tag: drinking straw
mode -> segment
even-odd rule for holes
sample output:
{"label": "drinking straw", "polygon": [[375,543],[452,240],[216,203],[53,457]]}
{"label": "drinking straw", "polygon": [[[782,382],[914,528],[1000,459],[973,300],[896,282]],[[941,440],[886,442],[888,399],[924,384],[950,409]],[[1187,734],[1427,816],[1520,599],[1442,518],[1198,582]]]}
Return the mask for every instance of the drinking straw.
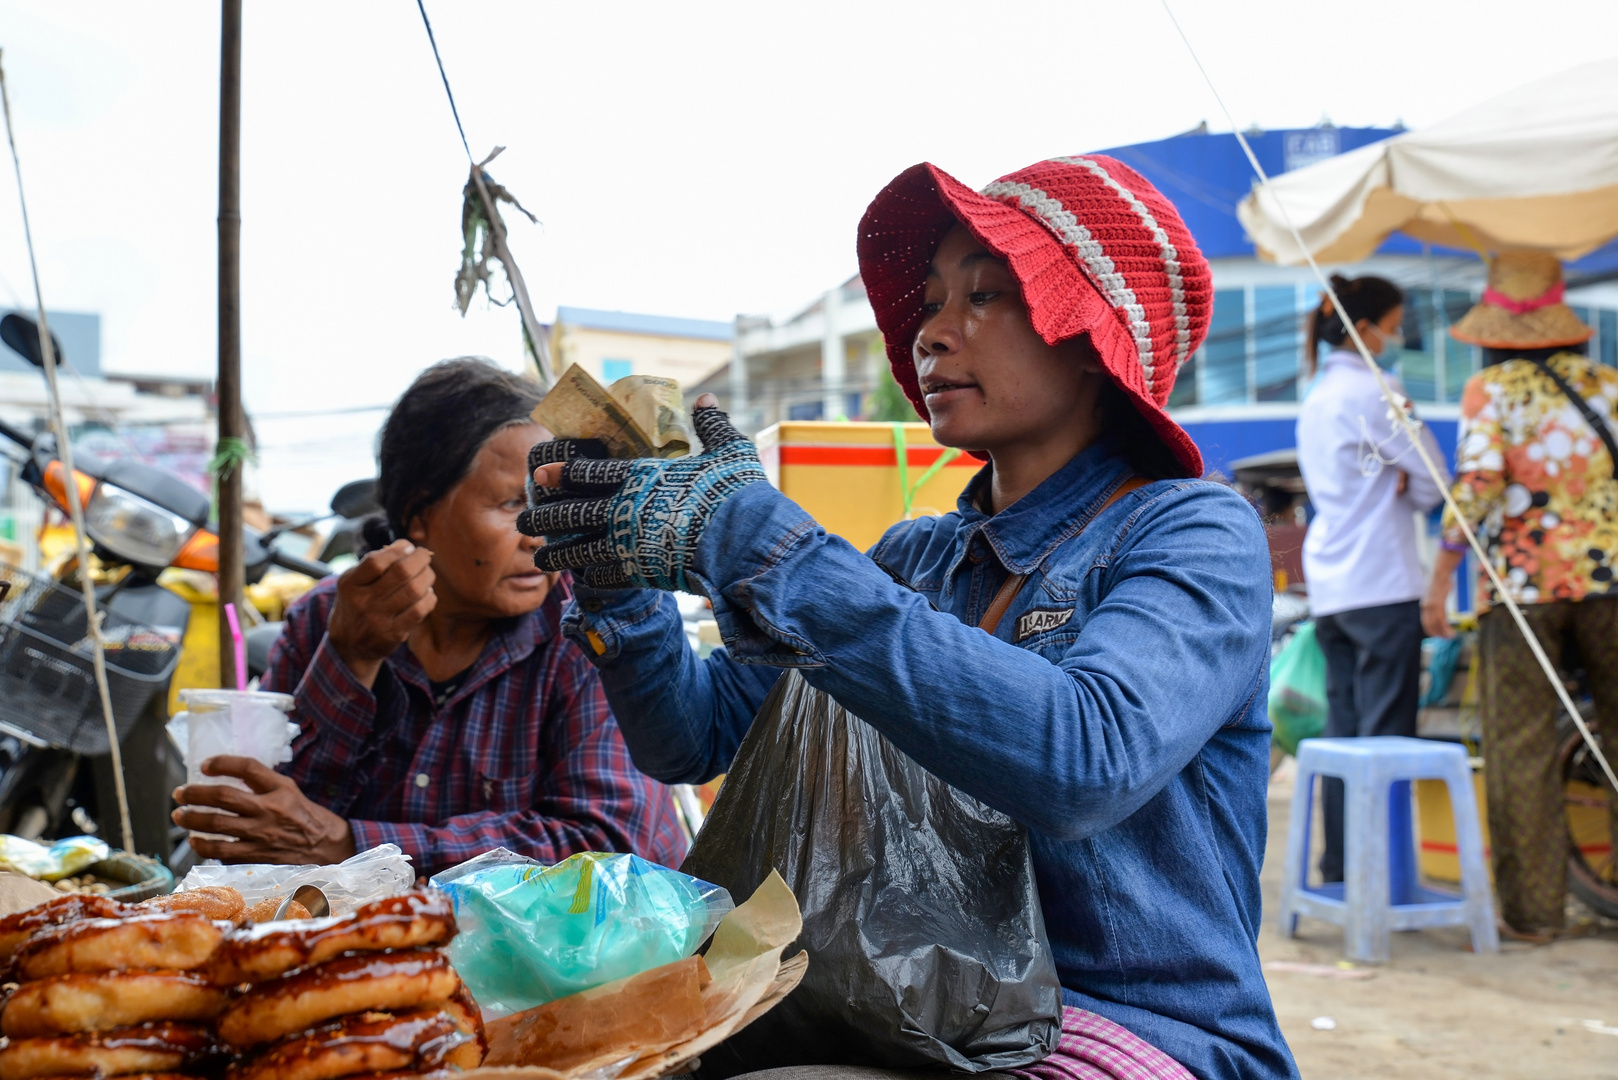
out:
{"label": "drinking straw", "polygon": [[247,687],[245,645],[235,605],[229,602],[225,603],[225,612],[231,635],[234,649],[236,683],[238,691],[245,691]]}

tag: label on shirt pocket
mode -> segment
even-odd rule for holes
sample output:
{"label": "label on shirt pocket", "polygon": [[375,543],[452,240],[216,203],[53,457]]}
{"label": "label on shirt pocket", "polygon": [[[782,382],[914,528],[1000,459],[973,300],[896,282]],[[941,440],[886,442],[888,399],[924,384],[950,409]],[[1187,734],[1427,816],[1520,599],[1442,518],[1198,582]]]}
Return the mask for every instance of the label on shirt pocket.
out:
{"label": "label on shirt pocket", "polygon": [[1034,609],[1022,615],[1017,619],[1014,643],[1020,643],[1031,637],[1057,629],[1067,624],[1073,618],[1076,608],[1064,609]]}

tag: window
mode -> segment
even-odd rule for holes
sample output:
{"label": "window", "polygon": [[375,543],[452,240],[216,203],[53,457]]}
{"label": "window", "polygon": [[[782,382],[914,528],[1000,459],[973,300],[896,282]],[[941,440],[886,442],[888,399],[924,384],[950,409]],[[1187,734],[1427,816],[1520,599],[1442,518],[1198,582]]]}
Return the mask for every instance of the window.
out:
{"label": "window", "polygon": [[1431,402],[1437,400],[1437,369],[1434,348],[1434,321],[1436,316],[1433,310],[1432,293],[1431,289],[1414,288],[1406,290],[1402,329],[1406,347],[1396,366],[1409,397],[1416,402]]}
{"label": "window", "polygon": [[1289,285],[1282,287],[1259,287],[1254,289],[1254,340],[1256,399],[1260,401],[1297,401],[1297,376],[1302,344],[1297,306],[1297,288]]}
{"label": "window", "polygon": [[602,373],[604,382],[608,384],[633,374],[633,365],[631,361],[626,359],[602,359]]}
{"label": "window", "polygon": [[1447,328],[1461,319],[1474,306],[1475,300],[1470,291],[1444,290],[1442,294],[1444,335],[1437,342],[1444,350],[1444,401],[1459,402],[1464,383],[1480,365],[1481,355],[1477,347],[1458,341],[1448,335]]}
{"label": "window", "polygon": [[808,402],[793,404],[788,407],[788,419],[794,421],[817,421],[822,419],[824,415],[824,403],[821,399]]}
{"label": "window", "polygon": [[1197,367],[1202,350],[1199,348],[1197,352],[1190,355],[1185,363],[1179,370],[1168,401],[1168,407],[1172,409],[1197,404]]}
{"label": "window", "polygon": [[1239,403],[1247,401],[1246,368],[1246,303],[1245,288],[1216,290],[1214,308],[1203,354],[1202,405]]}

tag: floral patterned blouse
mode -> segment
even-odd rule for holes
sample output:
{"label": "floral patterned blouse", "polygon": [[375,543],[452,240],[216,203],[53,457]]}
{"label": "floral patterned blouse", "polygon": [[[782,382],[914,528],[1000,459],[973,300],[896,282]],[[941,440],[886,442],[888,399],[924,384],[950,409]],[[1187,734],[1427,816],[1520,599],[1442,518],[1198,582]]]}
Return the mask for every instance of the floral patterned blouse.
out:
{"label": "floral patterned blouse", "polygon": [[[1493,365],[1473,375],[1463,389],[1453,496],[1467,520],[1476,529],[1513,598],[1520,603],[1540,603],[1614,591],[1614,561],[1618,556],[1618,482],[1613,479],[1613,461],[1602,441],[1553,381],[1531,362],[1518,359]],[[1618,370],[1571,353],[1558,353],[1547,361],[1609,423],[1618,400]],[[1452,511],[1446,510],[1443,525],[1446,544],[1465,544]],[[1480,573],[1480,593],[1487,604],[1499,602],[1486,575]]]}

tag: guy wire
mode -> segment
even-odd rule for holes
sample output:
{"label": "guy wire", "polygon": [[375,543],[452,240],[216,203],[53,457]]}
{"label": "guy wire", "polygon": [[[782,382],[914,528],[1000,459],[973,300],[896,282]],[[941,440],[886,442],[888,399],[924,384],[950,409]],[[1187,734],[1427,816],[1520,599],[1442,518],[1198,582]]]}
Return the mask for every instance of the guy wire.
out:
{"label": "guy wire", "polygon": [[87,616],[87,631],[92,644],[92,663],[108,738],[124,847],[131,855],[136,855],[119,741],[111,702],[105,662],[105,645],[89,562],[89,549],[79,489],[75,480],[71,442],[69,438],[57,378],[57,365],[40,284],[23,187],[19,156],[15,143],[3,70],[0,65],[0,108],[4,114],[8,142],[13,159],[28,254],[36,299],[39,341],[49,392],[49,399],[58,446],[57,453],[66,475],[65,485],[71,518],[74,524],[80,584]]}
{"label": "guy wire", "polygon": [[424,0],[417,0],[418,5],[435,59],[449,102],[469,163],[474,162],[452,93],[428,16],[425,10]]}
{"label": "guy wire", "polygon": [[1406,401],[1393,392],[1357,330],[1343,312],[1343,306],[1294,223],[1283,201],[1274,193],[1266,173],[1232,115],[1167,0],[1159,0],[1230,125],[1262,187],[1280,211],[1287,226],[1361,356],[1374,377],[1395,421],[1403,427],[1415,450],[1442,493],[1446,507],[1450,510],[1478,561],[1489,578],[1584,741],[1601,768],[1609,784],[1618,792],[1618,779],[1547,654],[1503,582],[1471,526],[1456,503],[1448,485],[1442,482],[1442,475],[1418,435],[1418,424],[1408,414]]}

